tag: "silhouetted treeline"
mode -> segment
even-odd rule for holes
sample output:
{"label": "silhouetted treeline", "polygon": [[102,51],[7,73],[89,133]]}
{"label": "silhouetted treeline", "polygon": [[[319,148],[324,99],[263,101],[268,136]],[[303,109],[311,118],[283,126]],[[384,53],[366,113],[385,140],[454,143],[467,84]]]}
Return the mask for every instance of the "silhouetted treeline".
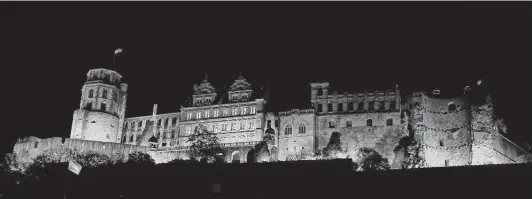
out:
{"label": "silhouetted treeline", "polygon": [[[351,160],[334,160],[330,161],[312,161],[250,164],[209,164],[179,161],[167,164],[118,164],[113,166],[94,168],[83,168],[79,176],[67,170],[68,164],[47,164],[45,175],[40,175],[39,179],[28,176],[17,185],[13,184],[4,194],[4,198],[62,198],[66,191],[67,199],[104,198],[227,198],[235,199],[244,198],[357,198],[361,197],[382,198],[430,198],[434,197],[465,198],[527,198],[532,180],[532,168],[530,164],[471,167],[438,168],[365,172],[352,172]],[[221,184],[221,193],[213,193],[212,184]]]}

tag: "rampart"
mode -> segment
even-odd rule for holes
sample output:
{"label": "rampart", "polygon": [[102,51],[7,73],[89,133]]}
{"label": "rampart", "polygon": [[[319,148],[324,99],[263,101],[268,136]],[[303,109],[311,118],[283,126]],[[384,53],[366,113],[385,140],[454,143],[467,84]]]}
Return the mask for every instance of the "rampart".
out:
{"label": "rampart", "polygon": [[527,154],[527,152],[503,136],[498,133],[474,132],[473,153],[473,165],[498,164],[508,164],[519,163],[519,157],[522,155]]}
{"label": "rampart", "polygon": [[33,161],[31,160],[46,151],[46,150],[58,147],[65,147],[71,149],[76,149],[82,152],[90,150],[105,154],[109,156],[116,154],[122,154],[126,157],[131,153],[136,151],[145,152],[147,151],[147,147],[143,146],[139,146],[115,143],[94,141],[75,139],[56,137],[41,139],[36,139],[28,142],[24,142],[15,144],[13,151],[17,156],[19,162],[25,162],[27,163]]}

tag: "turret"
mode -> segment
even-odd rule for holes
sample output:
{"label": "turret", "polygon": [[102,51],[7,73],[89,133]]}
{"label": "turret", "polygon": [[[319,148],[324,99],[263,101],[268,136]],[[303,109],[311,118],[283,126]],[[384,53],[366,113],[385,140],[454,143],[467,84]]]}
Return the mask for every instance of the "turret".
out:
{"label": "turret", "polygon": [[87,74],[87,80],[84,84],[81,91],[82,92],[79,109],[74,112],[74,116],[71,133],[71,138],[88,140],[120,143],[123,121],[125,117],[127,94],[127,84],[121,82],[123,77],[118,73],[114,71],[106,69],[92,69]]}

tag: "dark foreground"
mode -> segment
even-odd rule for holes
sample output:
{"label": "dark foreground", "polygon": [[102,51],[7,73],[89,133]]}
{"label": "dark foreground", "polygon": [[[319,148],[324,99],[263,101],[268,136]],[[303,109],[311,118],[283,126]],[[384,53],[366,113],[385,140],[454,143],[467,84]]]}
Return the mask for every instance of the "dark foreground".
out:
{"label": "dark foreground", "polygon": [[[493,166],[420,169],[406,171],[364,172],[352,172],[351,162],[340,160],[324,162],[318,161],[302,163],[240,164],[207,165],[203,164],[143,165],[125,165],[106,168],[83,169],[79,176],[67,171],[67,164],[54,165],[47,170],[46,175],[37,180],[27,180],[17,185],[4,179],[1,190],[4,198],[63,198],[66,192],[67,199],[142,198],[181,198],[185,199],[202,198],[260,199],[329,198],[444,198],[532,198],[532,168],[531,164]],[[214,193],[213,184],[221,184],[220,193]]]}

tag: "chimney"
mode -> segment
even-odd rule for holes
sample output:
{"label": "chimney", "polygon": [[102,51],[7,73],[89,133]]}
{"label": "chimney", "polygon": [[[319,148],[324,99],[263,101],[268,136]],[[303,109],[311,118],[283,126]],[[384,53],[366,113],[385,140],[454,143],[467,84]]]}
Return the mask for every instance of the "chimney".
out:
{"label": "chimney", "polygon": [[157,115],[157,111],[158,105],[156,104],[154,104],[153,109],[153,114],[154,116]]}

